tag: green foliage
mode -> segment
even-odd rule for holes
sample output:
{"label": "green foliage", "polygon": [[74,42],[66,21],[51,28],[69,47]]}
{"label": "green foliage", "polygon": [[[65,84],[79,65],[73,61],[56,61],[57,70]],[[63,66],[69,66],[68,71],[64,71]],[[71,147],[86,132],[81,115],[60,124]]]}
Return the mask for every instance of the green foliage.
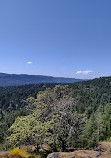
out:
{"label": "green foliage", "polygon": [[[21,86],[7,87],[0,87],[0,149],[7,149],[7,141],[6,139],[8,134],[9,136],[8,128],[14,123],[15,119],[19,116],[26,116],[32,112],[28,106],[27,105],[27,98],[29,98],[30,96],[31,103],[33,98],[34,102],[37,97],[37,93],[40,91],[44,91],[44,90],[49,87],[52,88],[57,84],[51,84],[47,83],[49,84],[34,84]],[[29,106],[29,102],[28,100],[28,104]],[[32,110],[32,107],[31,108]],[[34,107],[33,108],[34,110]]]}
{"label": "green foliage", "polygon": [[47,140],[47,137],[49,140],[51,135],[49,131],[48,133],[49,128],[51,131],[52,127],[53,129],[54,119],[50,120],[51,121],[43,122],[39,121],[39,119],[33,115],[27,115],[29,116],[22,117],[18,117],[14,123],[10,128],[11,129],[9,129],[12,134],[11,135],[9,138],[9,141],[14,145],[12,146],[17,146],[22,144],[24,145],[28,145],[28,144],[32,145],[32,144],[36,145],[37,144],[41,144]]}
{"label": "green foliage", "polygon": [[64,151],[68,147],[73,147],[77,146],[77,142],[80,141],[79,137],[82,132],[83,129],[85,124],[85,121],[83,116],[73,112],[71,109],[72,104],[74,101],[71,96],[68,95],[72,92],[71,91],[68,87],[69,86],[57,86],[53,89],[48,89],[44,92],[40,92],[37,96],[37,99],[31,98],[27,99],[29,100],[29,104],[32,105],[32,109],[34,104],[35,107],[32,114],[22,117],[18,117],[10,128],[9,131],[10,129],[11,134],[9,138],[10,143],[14,146],[23,145],[32,145],[32,144],[41,146],[43,143],[47,143],[51,145],[54,149],[58,146],[60,149]]}
{"label": "green foliage", "polygon": [[[54,88],[50,87],[44,91],[42,89],[35,95],[28,98],[24,109],[22,109],[22,112],[18,114],[16,113],[14,118],[8,115],[9,120],[4,116],[4,112],[0,110],[0,116],[2,120],[7,120],[9,126],[5,130],[9,127],[10,134],[8,133],[9,137],[8,137],[10,141],[13,146],[24,145],[36,145],[40,147],[43,143],[48,143],[56,152],[58,148],[60,152],[61,151],[65,151],[70,149],[79,148],[77,147],[87,148],[95,146],[99,141],[107,140],[111,140],[111,81],[111,77],[105,78],[96,79],[89,81],[75,83],[68,85],[58,85]],[[1,131],[6,127],[7,123],[4,124],[4,121],[3,121],[1,125]],[[0,137],[2,138],[3,133],[2,131]],[[22,114],[26,111],[26,114]]]}

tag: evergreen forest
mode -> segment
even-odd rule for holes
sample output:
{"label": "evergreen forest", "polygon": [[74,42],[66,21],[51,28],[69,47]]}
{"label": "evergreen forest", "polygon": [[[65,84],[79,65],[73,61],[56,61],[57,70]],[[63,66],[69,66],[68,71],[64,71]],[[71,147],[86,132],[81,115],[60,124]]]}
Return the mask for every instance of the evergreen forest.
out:
{"label": "evergreen forest", "polygon": [[94,147],[101,141],[111,141],[111,77],[102,77],[96,79],[64,85],[52,84],[36,84],[20,86],[8,87],[1,87],[0,90],[0,150],[7,150],[15,147],[32,145],[40,148],[44,144],[48,144],[53,151],[71,151],[74,149],[82,148],[88,149]]}

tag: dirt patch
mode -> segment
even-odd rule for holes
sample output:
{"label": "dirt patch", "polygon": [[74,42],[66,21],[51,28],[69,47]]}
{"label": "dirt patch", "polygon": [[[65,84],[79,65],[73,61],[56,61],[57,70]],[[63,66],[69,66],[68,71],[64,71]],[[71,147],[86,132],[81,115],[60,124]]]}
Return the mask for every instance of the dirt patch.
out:
{"label": "dirt patch", "polygon": [[10,152],[2,152],[1,150],[0,154],[0,158],[10,158]]}

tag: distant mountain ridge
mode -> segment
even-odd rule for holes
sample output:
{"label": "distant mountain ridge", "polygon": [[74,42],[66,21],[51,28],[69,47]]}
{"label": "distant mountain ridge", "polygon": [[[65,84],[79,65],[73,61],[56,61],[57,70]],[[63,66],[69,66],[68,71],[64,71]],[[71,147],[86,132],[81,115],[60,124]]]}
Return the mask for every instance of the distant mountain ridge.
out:
{"label": "distant mountain ridge", "polygon": [[0,73],[0,86],[13,86],[20,85],[31,84],[46,83],[64,83],[64,84],[77,82],[82,81],[83,81],[85,80],[72,78],[58,77],[47,76],[39,75],[35,75],[19,74],[14,74]]}

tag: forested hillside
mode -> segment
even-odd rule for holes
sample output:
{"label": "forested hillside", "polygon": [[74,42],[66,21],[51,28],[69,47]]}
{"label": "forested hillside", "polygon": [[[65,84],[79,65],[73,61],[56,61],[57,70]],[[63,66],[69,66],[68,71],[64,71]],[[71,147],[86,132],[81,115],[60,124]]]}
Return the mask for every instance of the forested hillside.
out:
{"label": "forested hillside", "polygon": [[99,141],[105,140],[110,141],[111,139],[111,77],[103,77],[101,78],[83,82],[75,83],[67,85],[56,85],[55,87],[50,85],[51,88],[46,89],[45,91],[39,92],[35,95],[27,99],[27,103],[24,109],[22,109],[22,116],[17,117],[12,125],[10,124],[8,127],[7,139],[8,140],[4,140],[4,145],[6,148],[5,141],[10,147],[14,147],[24,145],[32,145],[37,146],[38,149],[43,144],[49,144],[54,151],[69,151],[75,148],[88,148],[96,146]]}
{"label": "forested hillside", "polygon": [[17,117],[22,115],[23,116],[28,114],[29,112],[29,110],[25,108],[27,104],[27,98],[32,97],[36,98],[39,91],[43,91],[48,88],[50,87],[51,88],[55,87],[56,84],[52,84],[49,83],[45,84],[35,84],[20,86],[4,87],[0,87],[0,148],[2,148],[2,145],[4,141],[4,137],[5,139],[8,133],[8,129],[12,124]]}
{"label": "forested hillside", "polygon": [[101,78],[81,83],[74,84],[70,84],[70,86],[68,87],[72,88],[74,98],[77,98],[77,103],[74,107],[74,111],[77,111],[77,113],[82,114],[84,114],[86,118],[86,122],[84,132],[85,143],[84,146],[86,146],[90,147],[95,145],[100,141],[106,140],[110,141],[111,139],[111,97],[111,77],[101,77]]}
{"label": "forested hillside", "polygon": [[65,83],[71,83],[80,81],[84,81],[81,79],[69,78],[61,77],[44,76],[42,75],[32,75],[22,74],[18,75],[16,74],[12,74],[0,73],[0,86],[13,86],[22,85],[31,84],[46,83],[60,83],[58,84]]}
{"label": "forested hillside", "polygon": [[13,110],[17,110],[24,106],[25,102],[25,98],[26,99],[30,97],[35,97],[36,99],[38,91],[42,91],[49,87],[52,88],[56,85],[58,84],[46,83],[47,84],[41,83],[43,84],[32,84],[20,86],[14,86],[4,87],[0,87],[0,109],[3,111],[7,111],[9,112]]}

